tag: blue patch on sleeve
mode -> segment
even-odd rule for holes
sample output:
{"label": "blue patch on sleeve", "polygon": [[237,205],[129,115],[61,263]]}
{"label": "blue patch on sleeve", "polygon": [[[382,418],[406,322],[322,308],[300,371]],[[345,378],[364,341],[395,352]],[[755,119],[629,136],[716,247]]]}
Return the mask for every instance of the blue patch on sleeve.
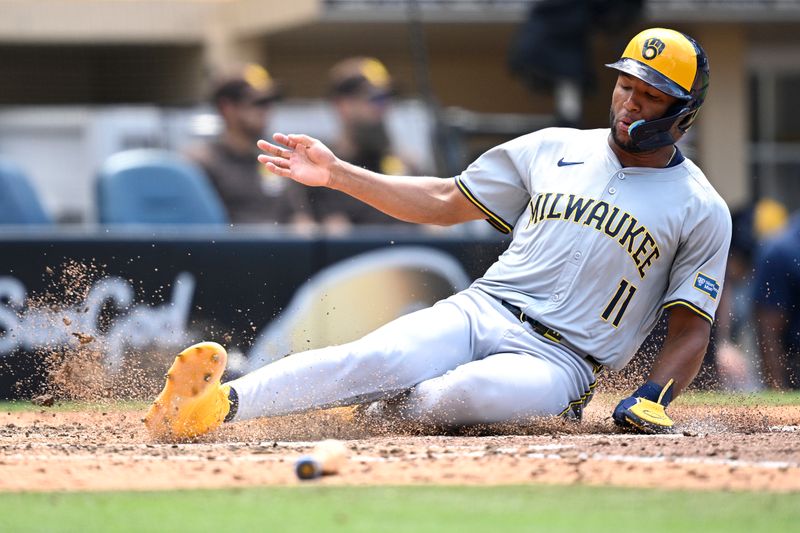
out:
{"label": "blue patch on sleeve", "polygon": [[720,286],[718,282],[712,278],[702,273],[698,273],[694,283],[694,287],[707,295],[714,300],[716,300],[718,295]]}

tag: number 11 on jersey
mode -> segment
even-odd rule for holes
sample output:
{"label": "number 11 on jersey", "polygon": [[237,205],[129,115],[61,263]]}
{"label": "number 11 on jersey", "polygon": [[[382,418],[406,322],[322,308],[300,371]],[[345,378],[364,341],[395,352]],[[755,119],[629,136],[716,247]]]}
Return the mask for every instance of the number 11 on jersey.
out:
{"label": "number 11 on jersey", "polygon": [[613,327],[617,328],[637,288],[626,280],[622,279],[614,295],[606,307],[601,316],[604,321],[608,321],[615,309],[617,309],[615,317],[611,323]]}

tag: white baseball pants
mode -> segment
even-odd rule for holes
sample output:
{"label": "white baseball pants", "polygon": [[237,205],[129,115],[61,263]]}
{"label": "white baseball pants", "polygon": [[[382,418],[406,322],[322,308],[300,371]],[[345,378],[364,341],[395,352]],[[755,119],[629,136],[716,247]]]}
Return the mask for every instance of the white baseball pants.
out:
{"label": "white baseball pants", "polygon": [[405,391],[400,410],[404,418],[425,423],[457,426],[470,424],[523,421],[529,418],[564,414],[573,406],[587,402],[595,381],[592,365],[570,350],[533,332],[529,324],[520,322],[495,299],[479,289],[469,288],[428,308],[398,318],[355,342],[289,355],[229,383],[237,391],[239,404],[234,420],[281,415],[319,408],[348,405],[392,398]]}

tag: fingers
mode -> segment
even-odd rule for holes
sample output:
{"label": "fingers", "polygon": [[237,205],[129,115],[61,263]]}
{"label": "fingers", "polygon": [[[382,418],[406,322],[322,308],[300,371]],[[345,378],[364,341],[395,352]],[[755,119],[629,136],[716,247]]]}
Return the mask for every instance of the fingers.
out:
{"label": "fingers", "polygon": [[275,133],[273,136],[273,140],[278,143],[286,146],[292,149],[296,148],[299,145],[303,145],[309,148],[313,143],[317,142],[317,140],[307,135],[301,134],[291,134],[287,135],[282,133]]}
{"label": "fingers", "polygon": [[279,147],[276,146],[263,139],[257,140],[257,147],[263,151],[270,153],[274,153]]}
{"label": "fingers", "polygon": [[272,137],[275,142],[288,146],[289,142],[289,137],[283,133],[275,132]]}
{"label": "fingers", "polygon": [[297,144],[301,144],[306,147],[310,147],[313,143],[317,142],[317,140],[307,135],[301,134],[292,134],[288,136],[290,141],[296,146]]}
{"label": "fingers", "polygon": [[291,170],[287,168],[277,166],[273,163],[269,161],[264,163],[267,169],[274,174],[283,177],[287,178],[291,178]]}
{"label": "fingers", "polygon": [[288,147],[291,149],[295,149],[298,144],[298,139],[293,139],[294,135],[287,135],[280,132],[273,134],[273,140],[278,143]]}
{"label": "fingers", "polygon": [[258,161],[263,164],[267,164],[270,163],[277,167],[284,168],[290,168],[290,163],[287,159],[280,157],[274,157],[266,155],[258,155]]}
{"label": "fingers", "polygon": [[[291,174],[290,163],[288,159],[288,154],[285,158],[281,156],[270,156],[265,154],[261,154],[257,158],[260,163],[265,165],[268,170],[274,174],[283,177],[290,178]],[[278,147],[274,147],[268,143],[263,143],[268,145],[272,148],[276,148],[280,151],[290,154],[288,150],[282,149]],[[270,153],[275,153],[274,150],[270,149]],[[258,147],[262,147],[260,143]]]}
{"label": "fingers", "polygon": [[280,146],[275,145],[268,142],[264,140],[259,140],[257,143],[258,148],[270,155],[287,159],[291,157],[292,152]]}
{"label": "fingers", "polygon": [[273,140],[278,144],[274,144],[262,139],[257,141],[257,146],[265,153],[258,156],[258,161],[274,174],[282,177],[291,178],[291,159],[293,154],[296,153],[303,157],[310,146],[317,141],[313,138],[306,135],[298,134],[287,135],[282,133],[274,133]]}

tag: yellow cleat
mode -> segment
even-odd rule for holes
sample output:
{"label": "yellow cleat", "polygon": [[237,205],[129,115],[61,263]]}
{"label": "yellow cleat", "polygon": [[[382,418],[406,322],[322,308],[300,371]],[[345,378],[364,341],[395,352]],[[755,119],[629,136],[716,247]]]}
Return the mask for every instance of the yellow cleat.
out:
{"label": "yellow cleat", "polygon": [[225,368],[228,355],[222,346],[213,342],[202,342],[187,348],[178,355],[166,375],[166,385],[148,411],[143,421],[150,435],[157,440],[175,441],[189,439],[215,430],[221,425],[230,409],[229,393],[230,387],[221,385],[220,380]]}

